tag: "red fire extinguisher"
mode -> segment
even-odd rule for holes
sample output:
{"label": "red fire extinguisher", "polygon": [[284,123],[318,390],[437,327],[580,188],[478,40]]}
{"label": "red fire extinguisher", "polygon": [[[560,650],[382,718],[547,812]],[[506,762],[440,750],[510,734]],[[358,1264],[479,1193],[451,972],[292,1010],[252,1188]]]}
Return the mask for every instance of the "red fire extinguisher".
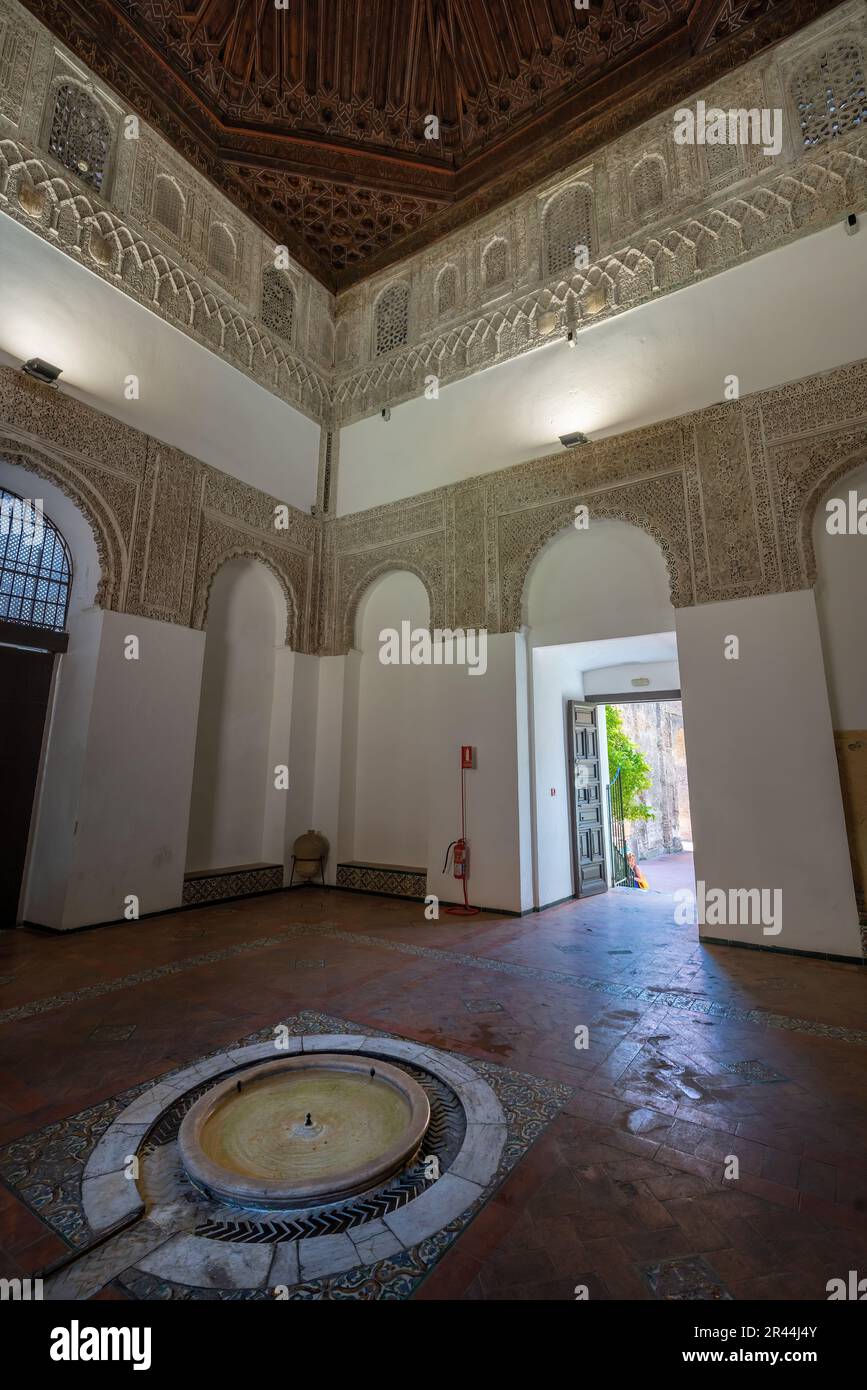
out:
{"label": "red fire extinguisher", "polygon": [[455,879],[461,879],[468,876],[468,846],[465,840],[460,839],[454,843],[453,854],[453,871]]}
{"label": "red fire extinguisher", "polygon": [[447,907],[445,911],[452,915],[476,915],[481,909],[469,905],[467,889],[467,880],[469,873],[469,847],[465,837],[466,811],[465,782],[465,771],[475,767],[474,748],[467,746],[461,749],[461,837],[448,846],[443,867],[443,874],[447,870],[449,855],[452,855],[453,876],[462,882],[464,905]]}

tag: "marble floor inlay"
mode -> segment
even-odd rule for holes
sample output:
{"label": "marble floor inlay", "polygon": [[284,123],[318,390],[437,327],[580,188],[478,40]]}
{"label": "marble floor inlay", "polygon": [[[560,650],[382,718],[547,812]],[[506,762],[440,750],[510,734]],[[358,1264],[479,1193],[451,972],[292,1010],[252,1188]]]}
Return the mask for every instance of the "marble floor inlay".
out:
{"label": "marble floor inlay", "polygon": [[[0,1010],[0,1024],[19,1021],[90,999],[279,945],[288,937],[312,936],[354,946],[360,945],[449,964],[464,965],[505,976],[541,983],[570,985],[620,999],[737,1022],[748,1022],[767,1028],[817,1036],[867,1046],[867,1029],[847,1027],[761,1009],[749,1009],[703,994],[628,984],[588,975],[529,966],[492,957],[387,939],[354,931],[345,931],[330,923],[301,922],[286,925],[278,933],[192,956],[110,980]],[[325,961],[295,961],[295,968],[323,968]]]}
{"label": "marble floor inlay", "polygon": [[[431,1104],[432,1120],[421,1150],[406,1169],[372,1193],[299,1213],[256,1213],[225,1205],[196,1190],[183,1172],[176,1144],[182,1116],[216,1080],[275,1055],[275,1028],[261,1030],[236,1043],[5,1146],[0,1152],[0,1177],[75,1250],[144,1206],[145,1218],[46,1281],[46,1298],[88,1298],[115,1279],[128,1296],[143,1298],[407,1298],[558,1113],[571,1094],[569,1087],[372,1030],[311,1010],[285,1019],[286,1051],[358,1051],[403,1065],[423,1086]],[[128,1177],[132,1156],[138,1168],[135,1182]]]}

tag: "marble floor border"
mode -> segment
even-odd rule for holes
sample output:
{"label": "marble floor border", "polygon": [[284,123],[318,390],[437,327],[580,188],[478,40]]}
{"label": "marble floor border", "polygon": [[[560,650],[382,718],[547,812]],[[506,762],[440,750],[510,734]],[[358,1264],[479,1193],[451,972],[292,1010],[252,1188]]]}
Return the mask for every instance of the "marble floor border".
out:
{"label": "marble floor border", "polygon": [[604,994],[610,998],[638,1002],[721,1019],[867,1046],[867,1030],[845,1027],[758,1008],[749,1009],[702,994],[638,986],[549,968],[527,966],[493,957],[394,940],[342,929],[331,923],[295,923],[269,935],[131,973],[127,975],[0,1010],[0,1025],[23,1020],[94,998],[278,945],[288,938],[311,936],[357,946],[364,946],[423,959],[462,965],[496,974],[540,983],[561,984]]}
{"label": "marble floor border", "polygon": [[328,1051],[369,1052],[420,1068],[439,1078],[457,1096],[467,1121],[458,1153],[429,1187],[396,1209],[340,1233],[257,1244],[235,1244],[195,1234],[190,1206],[169,1196],[148,1202],[145,1218],[81,1258],[46,1284],[46,1298],[85,1299],[115,1278],[136,1298],[407,1298],[453,1241],[485,1204],[573,1093],[568,1086],[373,1030],[362,1031],[348,1021],[307,1009],[285,1021],[291,1035],[276,1048],[274,1026],[126,1093],[13,1142],[0,1151],[0,1174],[21,1199],[78,1247],[143,1207],[129,1164],[168,1107],[202,1083],[277,1055]]}

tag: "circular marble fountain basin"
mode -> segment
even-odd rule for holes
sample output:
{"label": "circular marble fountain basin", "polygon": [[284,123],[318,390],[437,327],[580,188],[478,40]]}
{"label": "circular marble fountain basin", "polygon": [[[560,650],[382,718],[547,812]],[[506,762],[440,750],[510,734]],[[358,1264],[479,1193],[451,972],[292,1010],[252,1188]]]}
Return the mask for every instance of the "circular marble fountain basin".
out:
{"label": "circular marble fountain basin", "polygon": [[406,1072],[379,1059],[358,1055],[325,1053],[280,1058],[249,1069],[213,1087],[191,1108],[181,1124],[178,1143],[184,1167],[193,1181],[219,1199],[239,1205],[267,1209],[282,1209],[323,1204],[373,1188],[407,1163],[416,1153],[430,1121],[430,1106],[424,1090]]}

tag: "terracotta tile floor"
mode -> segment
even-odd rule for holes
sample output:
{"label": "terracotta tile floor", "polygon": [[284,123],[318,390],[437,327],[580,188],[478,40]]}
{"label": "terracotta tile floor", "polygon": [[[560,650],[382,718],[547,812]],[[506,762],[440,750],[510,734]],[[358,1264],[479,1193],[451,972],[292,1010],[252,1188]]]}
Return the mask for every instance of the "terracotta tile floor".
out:
{"label": "terracotta tile floor", "polygon": [[[306,1007],[568,1083],[575,1091],[561,1113],[416,1294],[429,1299],[573,1299],[580,1283],[596,1298],[653,1298],[648,1272],[671,1261],[696,1261],[735,1298],[825,1299],[827,1279],[867,1268],[867,1041],[823,1035],[822,1026],[867,1030],[867,974],[855,966],[698,944],[695,929],[674,926],[672,900],[664,894],[611,894],[527,917],[424,920],[420,904],[310,889],[60,937],[23,930],[0,936],[0,1144]],[[9,1193],[0,1187],[0,1275],[29,1274],[62,1253],[63,1243]],[[322,934],[281,935],[282,928],[299,923],[330,925]],[[756,1009],[785,1018],[772,1027],[743,1015]],[[724,1179],[724,1163],[732,1154],[740,1161],[737,1181]],[[446,952],[446,959],[400,950],[406,945]],[[575,1029],[589,1028],[589,1047],[575,1049]],[[164,967],[153,979],[124,983],[127,976]],[[644,990],[675,991],[663,1000],[636,996]],[[698,998],[720,1006],[707,1013],[688,1006]],[[222,960],[195,960],[212,951],[230,951]],[[115,981],[108,993],[83,992]]]}

